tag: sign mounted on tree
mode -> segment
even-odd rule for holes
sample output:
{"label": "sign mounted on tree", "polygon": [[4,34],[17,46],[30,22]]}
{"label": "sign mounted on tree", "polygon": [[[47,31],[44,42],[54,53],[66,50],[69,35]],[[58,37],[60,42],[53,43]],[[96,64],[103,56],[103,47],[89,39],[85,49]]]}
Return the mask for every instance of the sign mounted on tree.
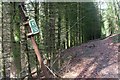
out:
{"label": "sign mounted on tree", "polygon": [[31,33],[34,34],[40,33],[39,32],[39,30],[37,25],[34,19],[30,19],[32,20],[29,20],[29,25],[31,29]]}

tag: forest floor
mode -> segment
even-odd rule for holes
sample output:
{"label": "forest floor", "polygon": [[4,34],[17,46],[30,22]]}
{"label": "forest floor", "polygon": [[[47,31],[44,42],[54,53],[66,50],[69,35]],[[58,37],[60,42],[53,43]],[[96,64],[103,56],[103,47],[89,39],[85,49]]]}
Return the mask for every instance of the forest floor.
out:
{"label": "forest floor", "polygon": [[118,68],[119,70],[118,61],[118,55],[119,51],[118,46],[119,48],[120,44],[118,41],[118,36],[120,36],[120,34],[118,35],[113,35],[102,40],[96,40],[88,42],[76,47],[73,47],[63,51],[63,52],[61,53],[65,55],[62,55],[61,59],[65,60],[64,64],[62,66],[61,70],[59,71],[59,75],[63,78],[116,78],[120,77],[118,75],[119,71]]}

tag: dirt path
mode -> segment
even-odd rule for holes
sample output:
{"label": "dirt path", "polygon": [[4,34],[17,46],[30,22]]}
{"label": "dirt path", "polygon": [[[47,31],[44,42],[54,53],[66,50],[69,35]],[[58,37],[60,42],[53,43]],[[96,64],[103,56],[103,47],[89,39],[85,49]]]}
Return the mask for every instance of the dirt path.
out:
{"label": "dirt path", "polygon": [[120,43],[118,41],[118,35],[114,35],[114,36],[109,37],[103,40],[98,40],[89,42],[81,45],[82,46],[74,47],[64,51],[63,54],[64,52],[64,57],[61,59],[66,59],[66,61],[63,65],[63,67],[62,67],[60,72],[58,73],[62,76],[60,77],[67,78],[118,78],[118,57],[119,51],[118,53],[118,48],[120,45]]}

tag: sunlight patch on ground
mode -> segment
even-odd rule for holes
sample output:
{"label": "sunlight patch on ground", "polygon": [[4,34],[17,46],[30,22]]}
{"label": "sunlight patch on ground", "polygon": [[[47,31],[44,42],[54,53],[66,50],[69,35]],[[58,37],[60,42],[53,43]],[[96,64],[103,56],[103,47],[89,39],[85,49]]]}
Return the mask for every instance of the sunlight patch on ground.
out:
{"label": "sunlight patch on ground", "polygon": [[95,62],[95,63],[90,66],[85,74],[87,77],[91,76],[91,75],[96,68],[98,63]]}
{"label": "sunlight patch on ground", "polygon": [[[118,64],[115,63],[115,64],[108,66],[108,67],[106,67],[100,71],[100,75],[104,76],[105,78],[115,78],[118,77]],[[114,73],[112,74],[112,73]],[[113,75],[113,74],[115,74]]]}
{"label": "sunlight patch on ground", "polygon": [[64,78],[76,78],[78,74],[79,73],[73,72],[69,72],[71,73],[65,73],[63,77]]}

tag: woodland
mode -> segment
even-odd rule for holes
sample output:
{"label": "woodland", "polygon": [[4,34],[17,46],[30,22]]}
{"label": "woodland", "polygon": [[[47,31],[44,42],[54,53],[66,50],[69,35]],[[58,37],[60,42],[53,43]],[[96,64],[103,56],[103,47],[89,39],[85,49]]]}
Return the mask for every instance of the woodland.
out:
{"label": "woodland", "polygon": [[[0,2],[0,79],[7,80],[13,79],[18,80],[16,79],[25,80],[38,80],[48,78],[48,79],[53,78],[61,79],[64,78],[71,78],[75,79],[78,78],[108,78],[119,79],[119,61],[118,54],[120,50],[120,42],[119,44],[120,38],[120,0],[115,0],[110,2],[26,2],[22,3],[18,2]],[[32,24],[30,22],[33,18],[35,21],[39,32],[33,33],[31,28]]]}

